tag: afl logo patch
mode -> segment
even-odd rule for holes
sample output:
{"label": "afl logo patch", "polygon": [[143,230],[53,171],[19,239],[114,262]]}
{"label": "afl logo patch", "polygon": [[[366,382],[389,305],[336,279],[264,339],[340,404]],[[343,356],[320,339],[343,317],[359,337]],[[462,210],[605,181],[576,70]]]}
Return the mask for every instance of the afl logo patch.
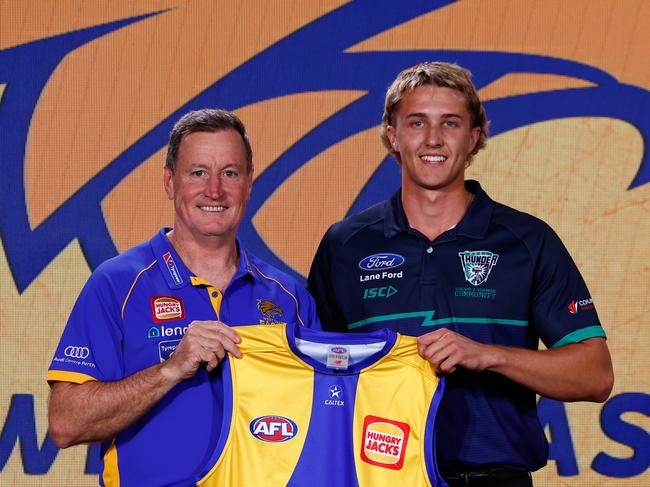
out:
{"label": "afl logo patch", "polygon": [[410,426],[405,423],[369,415],[365,417],[363,427],[361,451],[360,454],[362,460],[370,464],[396,470],[401,469],[403,465],[410,431]]}
{"label": "afl logo patch", "polygon": [[151,299],[152,317],[154,322],[159,323],[171,320],[179,320],[185,318],[185,310],[182,299],[180,297],[166,296],[152,296]]}
{"label": "afl logo patch", "polygon": [[292,420],[288,418],[280,416],[262,416],[252,420],[249,425],[249,430],[252,435],[258,439],[267,442],[285,442],[295,437],[298,432],[297,424]]}
{"label": "afl logo patch", "polygon": [[404,264],[405,258],[399,254],[387,253],[383,253],[379,254],[374,254],[363,258],[358,264],[360,269],[368,271],[373,271],[396,268]]}

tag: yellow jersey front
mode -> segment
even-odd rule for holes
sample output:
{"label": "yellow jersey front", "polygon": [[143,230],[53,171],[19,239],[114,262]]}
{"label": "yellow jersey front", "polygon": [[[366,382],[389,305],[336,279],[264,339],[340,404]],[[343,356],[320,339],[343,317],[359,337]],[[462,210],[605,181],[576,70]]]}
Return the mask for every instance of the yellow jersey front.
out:
{"label": "yellow jersey front", "polygon": [[223,425],[220,440],[197,481],[199,486],[382,486],[445,486],[435,465],[434,426],[436,412],[443,390],[443,382],[417,353],[416,339],[385,330],[364,334],[343,334],[322,332],[291,325],[235,327],[242,339],[239,346],[244,358],[229,357],[223,364],[223,372],[214,384],[216,392],[225,396]]}

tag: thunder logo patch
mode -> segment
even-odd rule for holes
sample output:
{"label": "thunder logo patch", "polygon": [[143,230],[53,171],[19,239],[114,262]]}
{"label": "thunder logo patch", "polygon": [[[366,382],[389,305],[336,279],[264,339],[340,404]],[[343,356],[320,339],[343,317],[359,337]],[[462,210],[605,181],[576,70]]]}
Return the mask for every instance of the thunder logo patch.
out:
{"label": "thunder logo patch", "polygon": [[481,251],[469,251],[459,252],[458,254],[460,258],[466,281],[475,286],[478,286],[483,283],[486,282],[492,269],[498,261],[499,255],[489,251],[479,250]]}

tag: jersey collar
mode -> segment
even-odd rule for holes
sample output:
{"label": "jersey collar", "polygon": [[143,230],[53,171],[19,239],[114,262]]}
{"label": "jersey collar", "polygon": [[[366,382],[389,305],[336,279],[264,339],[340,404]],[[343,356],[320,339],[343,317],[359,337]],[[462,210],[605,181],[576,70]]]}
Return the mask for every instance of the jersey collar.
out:
{"label": "jersey collar", "polygon": [[166,235],[172,228],[162,228],[156,236],[150,242],[160,270],[168,285],[172,289],[178,289],[187,286],[190,282],[190,278],[191,274],[174,249]]}
{"label": "jersey collar", "polygon": [[[285,327],[287,342],[292,352],[304,362],[322,373],[330,375],[348,375],[359,374],[362,370],[375,364],[384,359],[397,340],[398,334],[386,328],[371,332],[363,333],[337,333],[311,329],[294,323],[288,323]],[[382,349],[343,370],[330,369],[324,364],[301,352],[296,345],[296,338],[327,345],[351,345],[384,342]]]}
{"label": "jersey collar", "polygon": [[[172,289],[178,289],[186,286],[198,278],[194,275],[186,266],[174,249],[166,235],[172,228],[162,228],[156,236],[151,241],[151,245],[159,267],[168,285]],[[252,257],[240,244],[238,239],[236,243],[240,257],[237,271],[233,279],[233,281],[242,277],[249,276],[255,280],[256,274],[253,272]]]}
{"label": "jersey collar", "polygon": [[465,180],[465,188],[476,196],[470,205],[464,217],[458,224],[456,228],[457,234],[476,239],[484,239],[487,233],[491,220],[494,207],[494,202],[484,191],[477,180]]}
{"label": "jersey collar", "polygon": [[[472,180],[466,180],[465,185],[466,189],[475,195],[474,199],[464,217],[453,230],[455,234],[477,239],[484,239],[491,219],[494,203],[482,189],[478,181]],[[401,233],[407,233],[411,231],[403,207],[401,197],[401,187],[392,197],[384,202],[384,234],[387,240]]]}

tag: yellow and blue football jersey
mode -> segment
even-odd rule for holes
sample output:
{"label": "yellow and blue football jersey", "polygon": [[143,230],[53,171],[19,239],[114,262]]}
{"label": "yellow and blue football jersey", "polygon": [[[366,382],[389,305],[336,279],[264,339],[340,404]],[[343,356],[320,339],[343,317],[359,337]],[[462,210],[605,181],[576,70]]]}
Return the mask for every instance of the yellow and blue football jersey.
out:
{"label": "yellow and blue football jersey", "polygon": [[213,385],[225,398],[223,423],[219,442],[197,480],[199,486],[278,486],[283,485],[316,487],[320,485],[365,486],[407,485],[411,486],[446,485],[437,472],[434,448],[434,422],[444,383],[417,353],[416,339],[385,330],[364,334],[327,333],[290,325],[235,327],[242,339],[239,346],[243,356],[240,360],[229,357],[223,364],[224,369]]}

